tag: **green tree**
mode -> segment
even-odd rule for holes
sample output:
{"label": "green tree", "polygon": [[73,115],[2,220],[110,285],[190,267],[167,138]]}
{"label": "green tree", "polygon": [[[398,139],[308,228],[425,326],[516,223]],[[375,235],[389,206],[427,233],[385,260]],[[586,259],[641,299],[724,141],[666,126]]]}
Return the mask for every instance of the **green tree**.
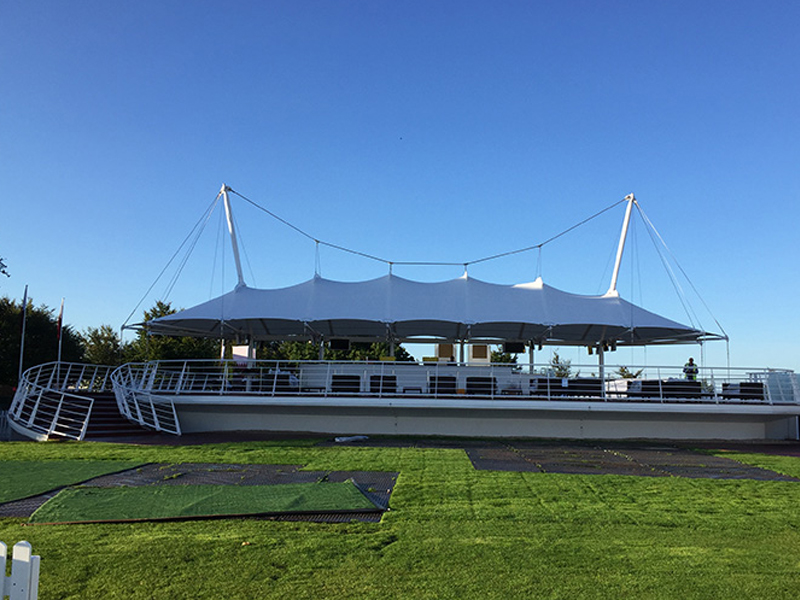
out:
{"label": "green tree", "polygon": [[[381,357],[390,355],[390,344],[386,342],[364,343],[366,342],[357,342],[351,344],[349,351],[341,352],[342,357],[331,358],[331,360],[345,360],[356,361],[367,360],[378,361]],[[409,361],[413,359],[409,353],[399,345],[395,345],[395,361]],[[330,354],[335,355],[341,354],[335,351]]]}
{"label": "green tree", "polygon": [[293,361],[314,360],[318,359],[318,346],[309,341],[272,341],[261,344],[256,350],[256,358],[263,360],[289,360]]}
{"label": "green tree", "polygon": [[147,331],[147,322],[177,312],[169,303],[158,301],[154,307],[144,313],[144,328],[137,332],[137,338],[123,347],[123,358],[125,362],[140,362],[156,360],[191,359],[213,359],[219,357],[219,341],[214,339],[149,335]]}
{"label": "green tree", "polygon": [[[562,358],[557,352],[554,352],[553,357],[550,362],[550,369],[556,378],[568,378],[573,376],[571,363],[571,360]],[[574,375],[575,377],[579,376],[579,372]]]}
{"label": "green tree", "polygon": [[83,335],[84,349],[83,361],[90,364],[107,365],[116,366],[122,364],[123,356],[123,350],[121,341],[119,336],[113,328],[109,325],[101,325],[99,328],[89,327]]}
{"label": "green tree", "polygon": [[[40,364],[57,360],[58,356],[58,320],[54,310],[43,305],[35,307],[29,298],[27,313],[23,370]],[[17,302],[7,297],[1,297],[0,302],[0,385],[16,385],[18,375],[23,307],[21,302]],[[83,355],[82,338],[68,325],[64,325],[61,332],[62,340],[62,362],[79,362]]]}
{"label": "green tree", "polygon": [[[294,361],[307,360],[317,360],[319,356],[319,346],[309,341],[286,341],[282,342],[268,342],[261,345],[257,350],[256,355],[258,359],[269,360],[290,360]],[[325,346],[323,360],[346,360],[350,361],[371,360],[378,360],[382,357],[390,355],[390,345],[385,342],[368,343],[364,342],[356,342],[351,344],[350,349],[346,351],[331,350]],[[414,359],[401,345],[395,345],[395,360],[400,361],[413,361]]]}
{"label": "green tree", "polygon": [[617,371],[618,377],[624,379],[636,379],[640,377],[643,372],[643,369],[640,369],[635,372],[624,366],[621,366]]}
{"label": "green tree", "polygon": [[517,364],[517,355],[504,352],[501,350],[492,350],[490,359],[492,363]]}

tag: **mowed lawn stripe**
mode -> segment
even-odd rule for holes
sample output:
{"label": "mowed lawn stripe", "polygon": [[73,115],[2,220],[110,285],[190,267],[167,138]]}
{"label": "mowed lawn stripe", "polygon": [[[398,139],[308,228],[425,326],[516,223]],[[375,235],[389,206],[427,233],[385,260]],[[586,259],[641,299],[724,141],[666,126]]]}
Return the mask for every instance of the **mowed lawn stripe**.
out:
{"label": "mowed lawn stripe", "polygon": [[0,504],[34,496],[69,485],[77,484],[99,476],[131,469],[141,465],[142,461],[86,460],[0,460]]}

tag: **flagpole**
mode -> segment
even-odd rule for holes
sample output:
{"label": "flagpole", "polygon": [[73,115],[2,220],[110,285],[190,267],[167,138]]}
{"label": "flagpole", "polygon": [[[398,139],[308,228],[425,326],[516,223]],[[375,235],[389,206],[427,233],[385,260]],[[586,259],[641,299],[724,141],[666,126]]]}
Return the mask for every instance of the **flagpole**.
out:
{"label": "flagpole", "polygon": [[62,296],[61,302],[57,325],[58,337],[58,345],[57,362],[60,363],[62,354],[62,333],[63,319],[64,303],[64,299]]}
{"label": "flagpole", "polygon": [[25,336],[27,313],[27,301],[28,285],[26,284],[24,292],[21,334],[20,349],[19,365],[18,382],[22,379]]}

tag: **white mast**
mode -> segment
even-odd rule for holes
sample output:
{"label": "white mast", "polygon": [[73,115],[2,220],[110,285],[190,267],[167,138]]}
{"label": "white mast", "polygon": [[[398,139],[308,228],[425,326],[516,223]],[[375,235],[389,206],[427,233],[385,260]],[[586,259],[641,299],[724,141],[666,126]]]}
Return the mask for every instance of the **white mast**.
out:
{"label": "white mast", "polygon": [[616,259],[610,286],[606,294],[608,296],[617,296],[618,293],[616,289],[618,276],[626,240],[628,228],[631,216],[633,204],[636,202],[633,192],[625,198],[628,202],[617,251]]}
{"label": "white mast", "polygon": [[233,218],[228,193],[231,189],[223,183],[220,193],[223,197],[228,227],[229,232],[233,249],[235,264],[237,270],[238,282],[237,287],[245,285],[236,235]]}

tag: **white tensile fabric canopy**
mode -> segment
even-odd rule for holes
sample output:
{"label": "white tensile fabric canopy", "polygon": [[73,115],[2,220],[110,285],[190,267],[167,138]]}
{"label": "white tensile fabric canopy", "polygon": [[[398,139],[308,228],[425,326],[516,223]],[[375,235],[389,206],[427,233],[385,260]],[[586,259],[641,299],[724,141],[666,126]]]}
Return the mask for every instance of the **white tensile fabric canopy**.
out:
{"label": "white tensile fabric canopy", "polygon": [[652,313],[621,299],[618,295],[586,296],[567,293],[537,281],[518,285],[493,284],[467,277],[432,283],[414,281],[391,275],[360,282],[340,282],[317,277],[294,286],[278,289],[256,289],[241,285],[229,293],[193,307],[147,322],[146,329],[153,334],[252,340],[320,339],[345,338],[353,340],[438,341],[517,341],[569,345],[595,345],[605,343],[628,345],[693,342],[723,337],[687,326]]}

